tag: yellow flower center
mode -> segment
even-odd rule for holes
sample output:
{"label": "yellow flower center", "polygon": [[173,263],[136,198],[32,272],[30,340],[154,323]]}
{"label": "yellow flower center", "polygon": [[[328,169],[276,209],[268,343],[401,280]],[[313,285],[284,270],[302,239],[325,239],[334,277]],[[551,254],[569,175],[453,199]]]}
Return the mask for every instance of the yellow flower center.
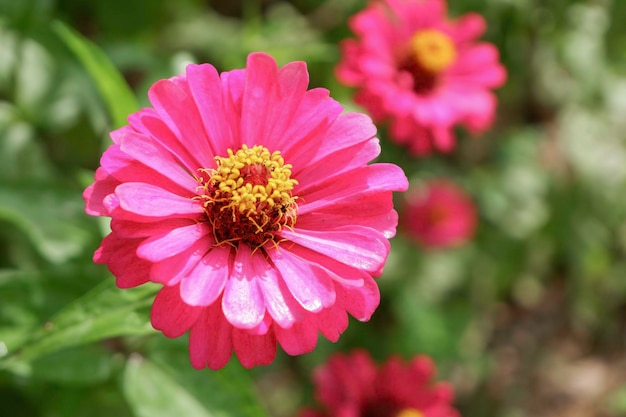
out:
{"label": "yellow flower center", "polygon": [[413,35],[409,42],[410,53],[418,66],[429,73],[437,74],[448,68],[456,60],[457,52],[454,43],[450,37],[441,31],[433,29],[419,30]]}
{"label": "yellow flower center", "polygon": [[405,408],[400,411],[395,417],[424,417],[424,414],[417,410],[418,409],[410,408]]}
{"label": "yellow flower center", "polygon": [[257,249],[269,242],[278,243],[274,235],[284,227],[291,227],[295,224],[297,204],[291,190],[299,183],[291,177],[291,165],[285,163],[279,151],[270,152],[266,147],[256,145],[250,148],[244,144],[236,153],[228,148],[226,157],[216,157],[217,167],[213,169],[200,169],[198,193],[203,201],[208,220],[212,225],[216,245],[229,244],[233,245],[242,240]]}

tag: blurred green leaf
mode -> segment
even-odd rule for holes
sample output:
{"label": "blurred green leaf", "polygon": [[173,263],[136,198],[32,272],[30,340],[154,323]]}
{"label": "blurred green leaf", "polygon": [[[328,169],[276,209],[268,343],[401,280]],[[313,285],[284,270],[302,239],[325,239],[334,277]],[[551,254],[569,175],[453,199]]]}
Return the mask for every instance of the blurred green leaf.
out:
{"label": "blurred green leaf", "polygon": [[[154,332],[149,322],[147,310],[151,304],[156,289],[155,285],[146,285],[133,289],[121,290],[116,287],[113,280],[109,279],[103,282],[91,291],[69,305],[48,321],[40,331],[36,333],[32,339],[17,352],[9,352],[9,357],[5,359],[4,366],[15,369],[16,366],[27,367],[29,363],[42,356],[62,349],[116,336],[149,334]],[[4,363],[0,362],[0,368]]]}
{"label": "blurred green leaf", "polygon": [[253,381],[239,364],[232,364],[218,371],[197,371],[189,364],[186,351],[177,350],[166,352],[167,358],[173,360],[165,363],[135,356],[129,358],[124,375],[124,393],[137,417],[151,417],[181,415],[192,417],[262,417],[267,416],[259,404],[258,400],[252,393]]}
{"label": "blurred green leaf", "polygon": [[66,349],[43,356],[32,362],[32,377],[45,381],[63,384],[85,385],[98,383],[107,380],[111,374],[114,362],[114,358],[109,351],[100,346],[93,345],[74,348]]}
{"label": "blurred green leaf", "polygon": [[138,105],[135,96],[123,77],[110,61],[103,51],[69,27],[58,20],[52,23],[53,29],[78,58],[94,80],[107,107],[114,127],[120,127],[126,124],[127,116],[138,109]]}
{"label": "blurred green leaf", "polygon": [[0,220],[5,220],[16,226],[24,232],[43,257],[54,263],[62,263],[82,252],[91,238],[83,209],[83,203],[79,193],[67,189],[59,185],[52,185],[44,183],[25,185],[20,184],[0,185]]}

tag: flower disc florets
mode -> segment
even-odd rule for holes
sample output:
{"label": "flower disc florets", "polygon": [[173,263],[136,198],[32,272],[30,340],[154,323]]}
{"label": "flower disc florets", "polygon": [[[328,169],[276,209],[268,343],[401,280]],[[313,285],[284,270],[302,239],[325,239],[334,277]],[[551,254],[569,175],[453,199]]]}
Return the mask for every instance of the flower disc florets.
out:
{"label": "flower disc florets", "polygon": [[438,30],[432,29],[418,30],[411,38],[400,61],[399,68],[409,73],[413,79],[413,92],[420,94],[427,94],[432,92],[438,83],[438,76],[455,62],[457,55],[456,47],[448,35]]}
{"label": "flower disc florets", "polygon": [[213,169],[200,169],[198,193],[204,201],[204,207],[209,221],[212,225],[216,246],[242,241],[257,249],[268,242],[278,243],[274,235],[284,227],[293,227],[296,219],[296,198],[292,194],[292,190],[298,182],[291,178],[291,164],[285,164],[280,151],[270,152],[267,148],[260,146],[249,147],[244,144],[237,153],[228,148],[226,157],[216,157],[217,167]]}

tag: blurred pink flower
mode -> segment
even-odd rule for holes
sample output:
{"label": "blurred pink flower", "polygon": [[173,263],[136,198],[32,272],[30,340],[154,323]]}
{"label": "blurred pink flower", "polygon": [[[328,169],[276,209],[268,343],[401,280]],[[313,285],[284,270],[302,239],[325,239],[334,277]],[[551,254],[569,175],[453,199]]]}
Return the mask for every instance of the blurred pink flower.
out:
{"label": "blurred pink flower", "polygon": [[432,361],[428,356],[416,356],[406,364],[398,357],[393,357],[378,368],[367,352],[358,350],[346,355],[338,354],[330,358],[326,364],[315,370],[314,381],[316,388],[316,398],[326,409],[322,412],[307,409],[300,413],[300,417],[456,417],[461,415],[452,407],[453,393],[452,387],[446,383],[434,383],[432,379],[436,370]]}
{"label": "blurred pink flower", "polygon": [[380,153],[375,127],[367,116],[356,113],[341,114],[344,109],[322,88],[308,90],[308,73],[304,62],[292,62],[279,69],[273,58],[260,52],[249,55],[246,68],[219,74],[212,65],[189,65],[183,75],[155,82],[148,93],[153,108],[145,108],[129,116],[129,125],[111,133],[113,143],[103,155],[94,182],[84,193],[87,214],[111,217],[111,231],[93,257],[96,263],[107,264],[121,288],[134,287],[150,281],[164,285],[152,303],[151,324],[169,337],[177,337],[189,330],[190,361],[195,368],[222,368],[229,360],[233,350],[246,368],[273,362],[277,342],[292,356],[313,350],[319,333],[335,342],[348,324],[347,311],[359,320],[368,320],[380,300],[374,277],[381,273],[389,251],[388,239],[394,235],[398,217],[392,206],[392,191],[406,190],[408,183],[400,167],[389,164],[366,164]]}
{"label": "blurred pink flower", "polygon": [[378,0],[371,2],[367,8],[351,18],[350,27],[358,39],[344,40],[341,45],[343,58],[337,68],[337,76],[343,82],[358,89],[355,101],[366,108],[378,122],[388,119],[390,123],[390,135],[397,143],[407,145],[412,154],[423,155],[436,151],[449,152],[456,146],[452,127],[460,123],[473,133],[479,133],[489,128],[494,120],[497,100],[491,89],[501,86],[506,81],[506,71],[499,61],[498,51],[492,44],[476,41],[486,30],[486,22],[480,14],[469,13],[455,21],[447,20],[445,0]]}
{"label": "blurred pink flower", "polygon": [[426,248],[443,248],[462,244],[473,237],[477,224],[477,213],[472,199],[457,185],[447,180],[433,180],[417,186],[411,186],[409,192],[405,193],[403,208],[401,215],[401,224],[405,232],[413,239]]}

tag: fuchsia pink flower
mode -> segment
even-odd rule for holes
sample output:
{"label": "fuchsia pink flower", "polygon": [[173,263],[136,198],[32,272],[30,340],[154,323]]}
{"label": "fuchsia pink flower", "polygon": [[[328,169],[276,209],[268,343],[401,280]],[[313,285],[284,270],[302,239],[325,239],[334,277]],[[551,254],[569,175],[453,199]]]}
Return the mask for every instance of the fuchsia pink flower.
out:
{"label": "fuchsia pink flower", "polygon": [[494,120],[497,100],[491,89],[501,86],[506,80],[506,71],[499,62],[498,51],[493,45],[476,40],[485,32],[486,24],[482,16],[470,13],[455,21],[446,18],[446,4],[444,0],[376,0],[350,20],[350,27],[358,38],[343,41],[341,45],[343,58],[337,68],[337,76],[343,82],[358,89],[355,101],[366,108],[377,121],[390,120],[390,136],[400,144],[405,144],[413,154],[424,155],[434,151],[448,152],[455,147],[453,127],[460,124],[473,133],[479,133],[490,127]]}
{"label": "fuchsia pink flower", "polygon": [[439,179],[430,181],[420,185],[412,186],[404,196],[404,202],[401,221],[403,228],[410,237],[426,248],[442,248],[460,245],[473,237],[477,224],[477,214],[473,201],[459,186],[448,180]]}
{"label": "fuchsia pink flower", "polygon": [[306,409],[299,415],[302,417],[460,417],[459,413],[452,407],[453,391],[448,383],[436,383],[432,381],[435,370],[432,360],[425,356],[416,356],[407,363],[398,357],[393,357],[378,368],[367,353],[359,350],[347,355],[337,354],[314,372],[314,382],[316,386],[316,398],[326,409],[322,412]]}
{"label": "fuchsia pink flower", "polygon": [[388,239],[394,235],[398,217],[392,206],[392,191],[406,190],[408,183],[401,169],[391,164],[367,164],[380,153],[375,127],[365,114],[348,113],[321,88],[308,90],[308,73],[304,62],[292,62],[279,69],[273,58],[261,52],[249,55],[246,68],[220,73],[210,64],[188,66],[185,74],[156,82],[149,91],[151,106],[129,116],[129,124],[111,134],[114,143],[104,153],[93,184],[84,191],[87,214],[111,217],[111,231],[93,256],[96,263],[107,264],[121,288],[134,287],[150,281],[164,285],[152,303],[151,324],[170,338],[189,332],[190,361],[195,368],[222,368],[234,352],[245,367],[271,363],[278,343],[292,356],[313,350],[319,333],[334,342],[348,325],[347,311],[359,320],[368,320],[380,300],[374,277],[380,274],[389,251]]}

